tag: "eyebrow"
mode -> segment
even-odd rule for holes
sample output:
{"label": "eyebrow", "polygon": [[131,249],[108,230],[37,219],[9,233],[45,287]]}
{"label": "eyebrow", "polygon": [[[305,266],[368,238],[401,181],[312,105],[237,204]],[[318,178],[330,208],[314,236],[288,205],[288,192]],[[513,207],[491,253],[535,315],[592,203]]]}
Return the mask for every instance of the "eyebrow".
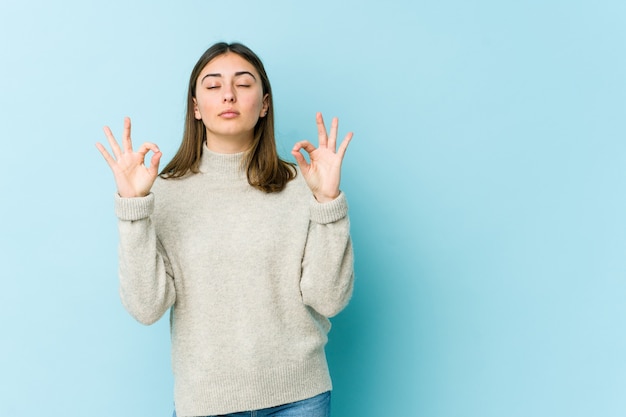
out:
{"label": "eyebrow", "polygon": [[[256,78],[251,72],[247,71],[237,71],[239,72],[235,72],[235,77],[243,75],[250,75],[256,82]],[[211,73],[207,74],[202,78],[201,83],[208,77],[222,77],[222,74],[220,73]]]}

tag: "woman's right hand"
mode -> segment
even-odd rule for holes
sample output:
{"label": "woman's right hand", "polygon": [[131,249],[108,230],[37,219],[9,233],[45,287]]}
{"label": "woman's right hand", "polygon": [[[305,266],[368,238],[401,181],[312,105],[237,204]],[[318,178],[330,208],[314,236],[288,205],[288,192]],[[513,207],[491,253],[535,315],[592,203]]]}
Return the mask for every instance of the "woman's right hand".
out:
{"label": "woman's right hand", "polygon": [[[124,198],[143,197],[148,195],[153,184],[158,174],[158,166],[162,154],[156,144],[146,142],[135,152],[132,148],[131,138],[130,134],[131,128],[131,122],[127,116],[124,120],[124,127],[122,140],[123,152],[108,126],[104,126],[104,132],[107,138],[113,153],[113,157],[100,142],[95,145],[101,153],[113,172],[119,196]],[[149,151],[153,152],[150,162],[150,166],[146,168],[144,161],[146,156]]]}

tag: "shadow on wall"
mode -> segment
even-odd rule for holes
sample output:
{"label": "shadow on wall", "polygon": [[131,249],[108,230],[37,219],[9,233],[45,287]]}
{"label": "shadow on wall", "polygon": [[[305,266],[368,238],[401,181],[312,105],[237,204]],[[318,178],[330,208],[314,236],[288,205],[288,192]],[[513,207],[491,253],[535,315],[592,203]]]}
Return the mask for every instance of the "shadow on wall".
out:
{"label": "shadow on wall", "polygon": [[[392,229],[392,225],[379,220],[390,217],[381,214],[385,209],[364,201],[362,205],[352,197],[351,202],[351,224],[355,255],[355,288],[353,297],[348,307],[332,320],[333,326],[329,336],[327,352],[334,388],[332,403],[333,415],[342,416],[359,415],[364,416],[385,415],[391,402],[405,406],[420,402],[419,397],[426,394],[419,388],[425,384],[419,379],[425,375],[420,369],[425,368],[429,355],[419,341],[424,332],[420,331],[421,310],[430,308],[422,300],[427,292],[422,286],[415,249],[402,235],[405,231]],[[415,265],[415,270],[407,270],[406,265]]]}

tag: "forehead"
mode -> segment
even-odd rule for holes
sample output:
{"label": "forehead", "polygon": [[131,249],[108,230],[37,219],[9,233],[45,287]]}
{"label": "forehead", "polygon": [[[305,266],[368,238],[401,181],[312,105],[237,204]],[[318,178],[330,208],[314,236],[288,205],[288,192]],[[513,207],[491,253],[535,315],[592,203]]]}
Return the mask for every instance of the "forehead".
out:
{"label": "forehead", "polygon": [[220,74],[224,77],[233,75],[238,72],[247,71],[253,74],[259,80],[259,74],[253,65],[245,59],[239,55],[231,52],[226,52],[228,53],[217,56],[207,63],[200,73],[198,79],[202,79],[207,74]]}

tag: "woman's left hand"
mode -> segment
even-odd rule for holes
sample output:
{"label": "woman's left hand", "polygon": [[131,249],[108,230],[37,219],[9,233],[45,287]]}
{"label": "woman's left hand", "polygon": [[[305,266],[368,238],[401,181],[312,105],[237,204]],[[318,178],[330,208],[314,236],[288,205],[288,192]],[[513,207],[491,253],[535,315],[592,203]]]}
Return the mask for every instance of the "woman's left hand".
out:
{"label": "woman's left hand", "polygon": [[[333,200],[339,196],[340,192],[339,188],[342,162],[347,148],[354,134],[350,132],[345,136],[338,149],[336,149],[337,140],[338,122],[338,118],[333,118],[330,131],[330,135],[328,137],[322,115],[319,111],[316,115],[319,147],[315,148],[309,141],[305,140],[296,143],[292,152],[308,185],[318,202],[323,203]],[[310,163],[308,163],[300,151],[302,149],[309,154]]]}

